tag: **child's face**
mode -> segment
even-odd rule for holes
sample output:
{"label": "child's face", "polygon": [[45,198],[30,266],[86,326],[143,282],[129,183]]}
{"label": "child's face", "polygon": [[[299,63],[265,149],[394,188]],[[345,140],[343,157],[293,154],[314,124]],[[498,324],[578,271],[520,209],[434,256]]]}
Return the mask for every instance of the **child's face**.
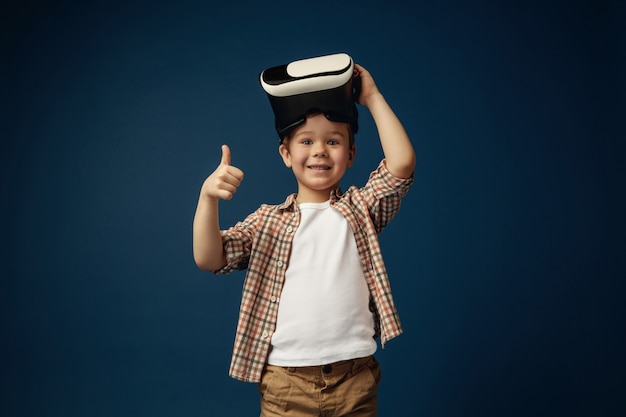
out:
{"label": "child's face", "polygon": [[298,202],[323,202],[328,200],[331,191],[337,187],[347,168],[352,166],[356,150],[355,146],[350,144],[348,124],[330,121],[322,114],[316,114],[307,117],[306,122],[292,133],[291,137],[280,145],[279,151],[286,166],[292,169],[298,183]]}

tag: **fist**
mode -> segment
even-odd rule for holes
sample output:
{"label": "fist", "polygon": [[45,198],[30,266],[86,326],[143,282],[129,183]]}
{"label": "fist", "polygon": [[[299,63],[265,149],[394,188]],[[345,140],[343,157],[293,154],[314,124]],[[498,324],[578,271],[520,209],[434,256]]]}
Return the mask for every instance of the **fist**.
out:
{"label": "fist", "polygon": [[220,164],[210,176],[205,181],[202,187],[202,195],[212,199],[217,199],[230,200],[239,187],[244,176],[243,171],[231,165],[231,153],[230,148],[226,145],[222,145],[222,155]]}
{"label": "fist", "polygon": [[360,65],[355,63],[354,66],[354,71],[353,75],[355,79],[359,79],[356,81],[360,87],[359,95],[356,98],[358,103],[367,107],[372,97],[379,93],[379,91],[370,73],[365,68]]}

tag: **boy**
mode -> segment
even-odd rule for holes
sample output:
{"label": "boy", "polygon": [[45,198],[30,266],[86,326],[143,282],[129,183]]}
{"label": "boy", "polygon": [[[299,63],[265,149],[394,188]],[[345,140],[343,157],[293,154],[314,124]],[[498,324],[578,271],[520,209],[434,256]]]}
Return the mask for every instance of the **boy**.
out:
{"label": "boy", "polygon": [[194,258],[199,268],[221,274],[247,267],[230,375],[239,380],[258,383],[261,396],[261,416],[305,416],[309,415],[376,416],[380,368],[373,355],[376,350],[375,336],[380,336],[382,346],[401,331],[378,241],[377,235],[398,211],[400,203],[413,181],[415,154],[408,135],[366,69],[355,63],[351,72],[361,88],[356,102],[368,108],[377,126],[384,158],[363,188],[350,187],[344,194],[338,188],[345,171],[353,165],[356,152],[354,137],[357,118],[339,123],[312,102],[312,110],[297,124],[284,133],[278,150],[284,163],[295,175],[298,189],[282,205],[263,205],[243,221],[222,232],[218,226],[218,200],[231,200],[243,178],[243,172],[230,164],[230,149],[223,144],[221,164],[203,183],[193,225]]}

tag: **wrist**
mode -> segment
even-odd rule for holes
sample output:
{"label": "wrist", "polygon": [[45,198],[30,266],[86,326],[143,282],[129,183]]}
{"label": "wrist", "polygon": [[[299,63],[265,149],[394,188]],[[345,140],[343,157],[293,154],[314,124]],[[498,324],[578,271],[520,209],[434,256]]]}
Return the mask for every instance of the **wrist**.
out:
{"label": "wrist", "polygon": [[204,203],[212,205],[217,205],[219,200],[219,197],[215,196],[212,195],[207,192],[202,192],[200,196],[200,200]]}
{"label": "wrist", "polygon": [[384,102],[384,99],[385,100],[381,92],[377,90],[365,98],[365,106],[369,108],[374,106],[379,102]]}

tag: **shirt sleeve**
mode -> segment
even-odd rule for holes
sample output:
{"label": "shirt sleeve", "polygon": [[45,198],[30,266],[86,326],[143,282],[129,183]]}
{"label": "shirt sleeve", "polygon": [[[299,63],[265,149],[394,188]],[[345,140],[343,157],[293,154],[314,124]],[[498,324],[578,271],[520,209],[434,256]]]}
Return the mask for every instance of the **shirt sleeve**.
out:
{"label": "shirt sleeve", "polygon": [[385,160],[382,160],[376,170],[371,173],[367,183],[361,190],[366,201],[370,215],[377,232],[380,233],[385,226],[393,219],[399,210],[402,199],[407,193],[414,181],[414,173],[408,178],[404,179],[393,176],[387,168]]}
{"label": "shirt sleeve", "polygon": [[227,274],[235,270],[242,270],[247,268],[252,247],[252,243],[257,230],[258,218],[258,210],[239,222],[229,229],[221,231],[223,246],[227,264],[221,269],[214,271],[217,274]]}

